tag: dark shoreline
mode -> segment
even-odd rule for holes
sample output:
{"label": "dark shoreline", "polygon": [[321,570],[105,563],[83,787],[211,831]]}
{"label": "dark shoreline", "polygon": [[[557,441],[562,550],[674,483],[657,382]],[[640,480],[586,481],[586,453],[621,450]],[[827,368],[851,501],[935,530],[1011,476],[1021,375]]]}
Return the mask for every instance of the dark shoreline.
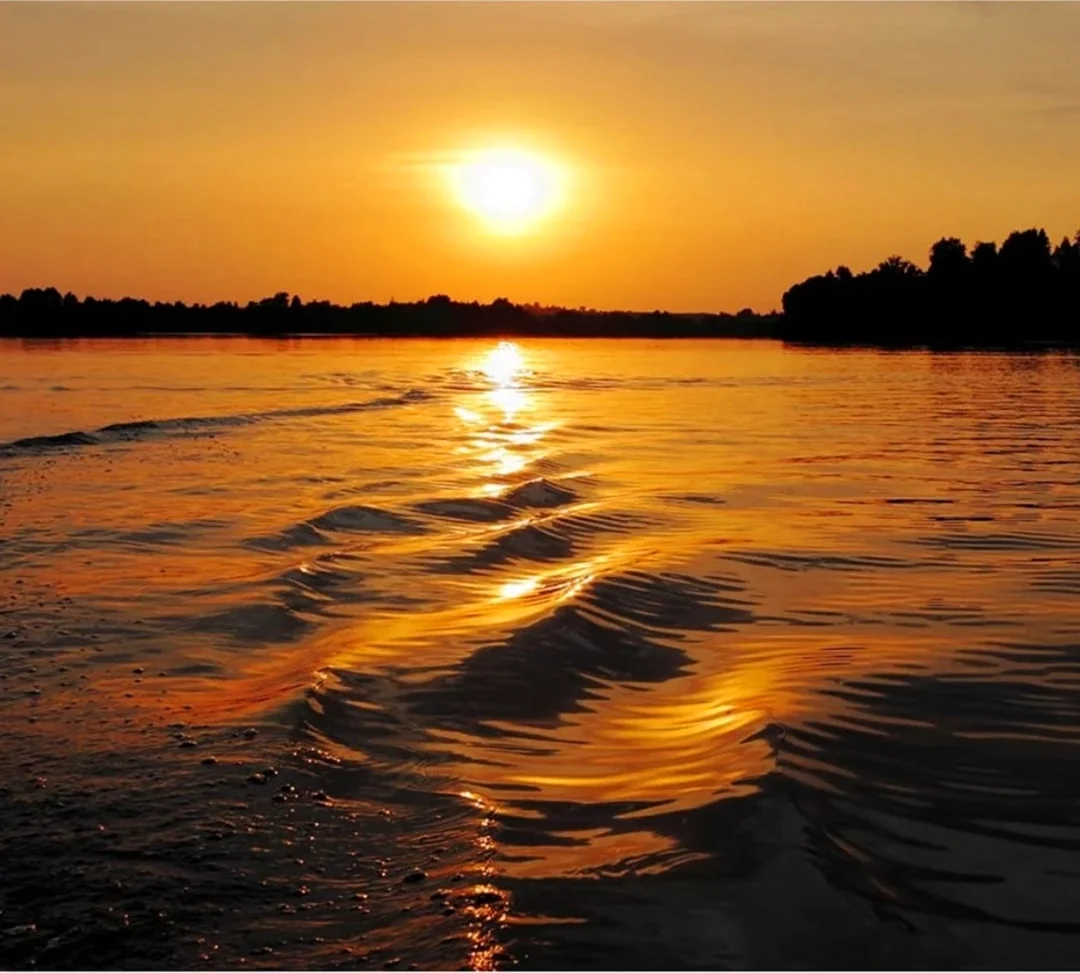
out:
{"label": "dark shoreline", "polygon": [[692,334],[663,332],[649,333],[545,332],[541,333],[524,331],[440,333],[409,332],[397,333],[373,332],[187,332],[183,331],[167,332],[136,332],[53,334],[0,334],[0,342],[20,342],[34,344],[53,344],[98,341],[173,339],[193,340],[228,339],[252,339],[272,342],[345,339],[356,340],[396,340],[459,341],[482,340],[503,341],[537,339],[573,340],[754,341],[774,342],[790,348],[838,352],[846,351],[961,353],[1033,354],[1058,353],[1080,353],[1080,342],[1033,341],[1020,344],[981,345],[873,342],[835,342],[787,339],[774,334]]}
{"label": "dark shoreline", "polygon": [[63,295],[55,288],[24,290],[20,296],[0,295],[0,336],[61,338],[149,336],[154,334],[187,335],[239,334],[270,337],[304,336],[457,337],[491,338],[510,335],[536,337],[775,337],[779,313],[760,315],[745,309],[736,314],[604,311],[513,304],[502,297],[488,304],[454,301],[442,294],[418,302],[381,305],[367,302],[339,305],[326,301],[304,301],[285,292],[245,305],[224,301],[212,305],[154,302],[138,299],[102,300]]}
{"label": "dark shoreline", "polygon": [[979,241],[971,251],[956,237],[943,238],[932,245],[926,270],[895,254],[868,272],[855,274],[844,265],[791,286],[783,296],[783,314],[777,336],[790,341],[827,346],[853,345],[1021,348],[1032,344],[1080,347],[1080,232],[1053,247],[1045,230],[1034,228],[1011,233],[999,248],[995,243]]}

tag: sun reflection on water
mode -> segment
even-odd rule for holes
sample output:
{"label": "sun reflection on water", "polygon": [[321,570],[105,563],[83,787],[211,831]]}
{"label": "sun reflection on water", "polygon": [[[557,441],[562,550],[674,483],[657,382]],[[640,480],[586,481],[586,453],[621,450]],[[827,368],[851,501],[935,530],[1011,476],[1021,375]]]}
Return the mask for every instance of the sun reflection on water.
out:
{"label": "sun reflection on water", "polygon": [[[536,399],[526,380],[531,373],[524,350],[515,342],[501,341],[471,362],[467,369],[479,380],[479,386],[453,406],[453,413],[459,421],[469,427],[467,442],[459,451],[476,470],[482,481],[476,488],[476,495],[495,498],[529,477],[529,469],[544,454],[541,443],[557,423],[539,420],[535,415]],[[522,419],[528,413],[530,421]]]}
{"label": "sun reflection on water", "polygon": [[495,407],[503,412],[505,422],[513,422],[517,413],[525,408],[527,404],[526,394],[519,388],[509,385],[500,385],[489,392],[486,397]]}
{"label": "sun reflection on water", "polygon": [[540,580],[538,577],[533,577],[506,582],[502,584],[499,590],[499,598],[506,600],[521,597],[534,591],[540,586]]}
{"label": "sun reflection on water", "polygon": [[[571,487],[586,471],[557,463],[559,397],[549,381],[539,393],[526,349],[508,340],[482,350],[464,365],[472,381],[450,406],[457,427],[456,461],[471,481],[472,496],[501,501],[511,508],[477,507],[476,549],[504,552],[498,573],[484,560],[471,582],[483,592],[482,602],[456,606],[424,623],[465,644],[504,642],[508,665],[535,679],[534,653],[550,654],[552,667],[564,664],[562,644],[573,643],[587,662],[580,681],[591,702],[544,726],[542,747],[527,742],[536,728],[494,712],[484,720],[485,734],[442,725],[428,745],[455,762],[467,753],[469,790],[460,794],[489,820],[497,820],[481,795],[500,793],[503,813],[520,823],[531,818],[530,801],[552,808],[618,801],[627,803],[621,820],[690,811],[716,800],[752,792],[755,779],[772,770],[774,755],[766,741],[749,739],[769,721],[779,703],[754,673],[696,666],[655,681],[653,671],[675,647],[695,641],[688,633],[664,630],[669,623],[643,602],[641,624],[620,616],[611,592],[633,600],[641,595],[636,575],[654,552],[655,534],[647,546],[634,532],[604,532],[602,546],[571,545],[577,525],[603,525],[610,512],[581,489]],[[701,853],[645,826],[594,829],[585,824],[564,829],[560,843],[518,846],[484,830],[472,839],[481,857],[512,849],[498,867],[503,874],[537,877],[600,869],[662,870]],[[659,577],[647,598],[686,598]],[[486,919],[497,923],[500,904],[492,898],[483,911]],[[560,558],[548,561],[546,544],[567,546]],[[495,665],[490,649],[474,650],[483,666]],[[656,661],[639,666],[627,653],[652,655]],[[473,957],[480,966],[488,959],[486,940]],[[511,633],[532,630],[530,639],[517,646]],[[576,678],[565,678],[568,693],[576,689]],[[460,662],[466,681],[473,662]],[[550,677],[557,687],[563,677],[554,671]],[[711,659],[715,653],[700,649],[701,658]]]}
{"label": "sun reflection on water", "polygon": [[520,348],[516,343],[508,341],[502,341],[485,356],[481,369],[486,376],[493,382],[501,386],[509,386],[524,369],[525,365],[523,356]]}

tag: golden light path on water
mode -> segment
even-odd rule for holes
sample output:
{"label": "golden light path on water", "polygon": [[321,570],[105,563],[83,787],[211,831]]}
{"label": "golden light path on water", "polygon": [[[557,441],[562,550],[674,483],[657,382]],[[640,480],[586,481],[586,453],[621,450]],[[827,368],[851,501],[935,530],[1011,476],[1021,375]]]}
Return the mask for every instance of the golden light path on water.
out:
{"label": "golden light path on water", "polygon": [[[679,927],[671,955],[783,965],[820,944],[820,928],[866,928],[865,949],[894,949],[893,932],[851,909],[862,901],[912,917],[979,913],[985,926],[964,947],[1021,958],[1038,923],[1048,955],[1070,958],[1072,822],[1078,584],[1076,359],[804,353],[765,343],[551,341],[351,342],[328,340],[290,347],[246,341],[89,343],[53,359],[34,345],[10,349],[22,377],[1,417],[5,617],[13,626],[2,668],[11,784],[52,760],[10,831],[31,848],[54,799],[85,805],[87,820],[126,827],[126,848],[150,847],[197,885],[199,861],[220,860],[237,888],[291,874],[328,912],[276,911],[268,927],[257,891],[235,904],[253,929],[319,921],[326,941],[356,943],[422,964],[503,967],[519,941],[555,965],[587,966],[597,955],[661,959],[640,929],[686,921],[707,889],[724,921]],[[77,854],[85,875],[111,874],[88,837],[83,851],[35,850],[38,863]],[[310,942],[291,953],[275,938],[272,959],[311,962]],[[223,929],[214,939],[231,959],[249,955]],[[402,874],[424,871],[402,912]],[[949,951],[902,955],[947,966]],[[970,877],[947,886],[925,879],[930,872]],[[768,931],[785,918],[792,950]],[[739,944],[703,930],[739,928]],[[151,894],[126,871],[132,897]]]}
{"label": "golden light path on water", "polygon": [[[554,802],[621,802],[642,807],[621,813],[622,819],[648,818],[658,807],[670,814],[754,790],[752,782],[775,769],[774,749],[763,739],[748,742],[766,723],[786,721],[798,708],[791,681],[817,680],[812,661],[802,673],[778,670],[778,661],[789,648],[785,639],[750,639],[743,659],[734,661],[722,651],[730,632],[688,634],[674,630],[656,633],[660,641],[690,652],[695,664],[688,672],[655,686],[608,684],[601,673],[589,681],[597,703],[545,730],[542,745],[507,754],[501,739],[485,759],[476,759],[487,746],[485,739],[446,730],[436,732],[431,747],[449,757],[469,753],[462,770],[472,788],[487,788],[488,799],[505,814],[514,812],[513,792],[540,793]],[[700,546],[715,541],[710,526],[688,532],[682,524],[679,530],[638,536],[628,531],[605,546],[604,554],[560,560],[557,566],[484,585],[472,600],[401,622],[401,630],[383,629],[383,651],[394,654],[393,642],[400,642],[403,652],[435,632],[461,647],[439,656],[441,666],[457,665],[483,641],[569,605],[602,627],[613,623],[608,609],[582,600],[592,584],[650,561],[693,559]],[[545,440],[560,424],[544,413],[549,397],[530,392],[526,378],[530,371],[527,355],[517,343],[503,341],[481,355],[468,369],[483,375],[490,385],[454,408],[465,442],[454,459],[478,497],[498,498],[513,489],[557,490],[559,482],[590,476],[587,468],[565,471],[559,479],[538,477],[535,467],[545,456]],[[574,842],[572,854],[561,848],[532,849],[526,858],[504,866],[505,872],[535,877],[614,867],[621,861],[676,852],[675,845],[646,828],[613,834],[602,828],[562,834]],[[552,517],[543,504],[480,532],[499,537],[542,528]],[[559,502],[556,521],[597,509],[595,501]],[[509,737],[516,733],[514,725],[493,718],[484,725]],[[871,655],[853,667],[874,669],[880,662]],[[813,654],[813,638],[803,635],[798,642]],[[920,651],[909,639],[904,650],[911,657]],[[926,649],[941,664],[941,645]],[[331,665],[357,664],[348,654]],[[673,854],[672,864],[685,860],[685,855]]]}

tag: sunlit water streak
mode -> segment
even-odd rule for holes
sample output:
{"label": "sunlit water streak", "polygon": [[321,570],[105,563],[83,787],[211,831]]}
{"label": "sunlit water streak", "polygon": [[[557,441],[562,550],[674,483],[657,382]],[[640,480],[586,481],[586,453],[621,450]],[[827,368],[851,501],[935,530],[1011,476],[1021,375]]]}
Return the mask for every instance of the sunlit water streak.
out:
{"label": "sunlit water streak", "polygon": [[765,343],[308,341],[213,340],[6,344],[0,352],[0,701],[4,714],[0,962],[8,966],[477,967],[1068,966],[1080,964],[1080,787],[1073,769],[1080,742],[1080,361],[1073,357],[806,352]]}

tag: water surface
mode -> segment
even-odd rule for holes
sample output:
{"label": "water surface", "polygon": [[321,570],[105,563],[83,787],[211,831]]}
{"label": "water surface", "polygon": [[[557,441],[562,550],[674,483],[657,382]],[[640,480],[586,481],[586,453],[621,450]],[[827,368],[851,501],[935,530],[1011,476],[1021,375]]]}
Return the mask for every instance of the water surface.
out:
{"label": "water surface", "polygon": [[1077,357],[801,351],[766,342],[473,341],[157,339],[0,346],[0,859],[0,962],[7,966],[423,968],[1074,967],[1080,964],[1080,361]]}

